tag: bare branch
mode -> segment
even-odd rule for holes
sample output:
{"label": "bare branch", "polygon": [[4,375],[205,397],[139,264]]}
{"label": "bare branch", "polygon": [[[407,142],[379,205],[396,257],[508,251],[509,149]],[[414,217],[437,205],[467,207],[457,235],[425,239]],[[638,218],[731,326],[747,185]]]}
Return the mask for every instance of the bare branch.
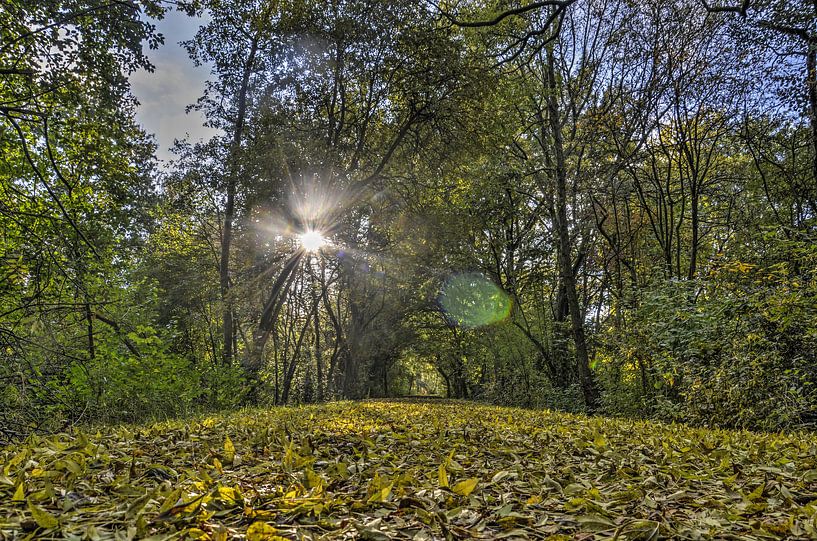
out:
{"label": "bare branch", "polygon": [[439,6],[435,5],[440,11],[441,14],[453,24],[460,27],[469,28],[486,27],[495,26],[507,18],[514,16],[519,16],[546,7],[556,7],[558,11],[563,11],[577,0],[543,0],[537,2],[504,11],[492,19],[479,21],[464,21],[459,19],[454,15],[439,8]]}
{"label": "bare branch", "polygon": [[35,71],[30,69],[8,68],[0,68],[0,75],[34,75]]}
{"label": "bare branch", "polygon": [[746,18],[748,9],[750,6],[750,0],[743,0],[740,6],[727,5],[721,6],[714,6],[705,0],[700,1],[708,13],[737,13]]}
{"label": "bare branch", "polygon": [[138,358],[142,357],[135,345],[127,336],[123,331],[119,323],[114,320],[103,315],[98,312],[93,312],[92,316],[94,319],[104,323],[113,329],[120,337],[127,348],[132,354]]}
{"label": "bare branch", "polygon": [[762,21],[758,23],[760,27],[775,31],[802,39],[810,43],[817,40],[817,36],[811,35],[805,29],[778,24],[767,21]]}

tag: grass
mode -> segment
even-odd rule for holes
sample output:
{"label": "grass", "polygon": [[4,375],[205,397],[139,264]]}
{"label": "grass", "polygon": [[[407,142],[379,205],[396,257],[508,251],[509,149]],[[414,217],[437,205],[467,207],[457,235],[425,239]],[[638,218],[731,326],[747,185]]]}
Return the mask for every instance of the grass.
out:
{"label": "grass", "polygon": [[808,434],[756,434],[476,405],[459,402],[402,402],[374,401],[252,411],[137,427],[110,427],[95,434],[81,433],[29,438],[24,444],[0,449],[0,539],[336,539],[664,539],[807,539],[817,537],[817,438]]}

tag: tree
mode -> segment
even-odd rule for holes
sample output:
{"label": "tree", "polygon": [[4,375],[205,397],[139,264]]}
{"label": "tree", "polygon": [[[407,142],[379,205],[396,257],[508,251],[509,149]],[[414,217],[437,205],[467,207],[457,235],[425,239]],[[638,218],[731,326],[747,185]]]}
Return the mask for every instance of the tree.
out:
{"label": "tree", "polygon": [[125,294],[123,261],[134,255],[152,222],[147,211],[153,198],[151,180],[153,144],[133,122],[134,103],[126,77],[136,69],[151,69],[142,46],[156,47],[161,38],[143,16],[161,16],[162,8],[155,2],[109,3],[89,0],[58,2],[6,2],[0,16],[0,121],[5,160],[0,174],[2,245],[2,297],[0,301],[0,335],[9,355],[1,369],[3,380],[12,383],[2,400],[12,402],[19,417],[4,420],[10,430],[30,431],[54,418],[74,418],[90,405],[77,396],[63,396],[59,384],[69,379],[73,371],[88,369],[108,347],[134,354],[138,350],[126,334],[130,326],[121,303]]}

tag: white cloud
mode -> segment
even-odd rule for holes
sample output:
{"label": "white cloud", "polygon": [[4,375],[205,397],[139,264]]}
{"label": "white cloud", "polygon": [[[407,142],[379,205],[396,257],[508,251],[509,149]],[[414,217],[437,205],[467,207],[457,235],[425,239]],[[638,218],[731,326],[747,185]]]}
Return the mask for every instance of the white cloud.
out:
{"label": "white cloud", "polygon": [[165,36],[165,44],[157,50],[148,52],[155,69],[153,73],[139,71],[131,76],[132,91],[140,103],[137,113],[137,119],[147,132],[155,134],[158,142],[157,156],[164,161],[174,157],[169,150],[175,139],[189,139],[194,141],[208,138],[218,131],[203,126],[204,118],[196,110],[185,114],[185,108],[194,103],[203,94],[205,80],[209,77],[209,66],[195,66],[178,42],[193,37],[200,21],[175,12],[169,14],[162,20],[156,22],[158,30]]}

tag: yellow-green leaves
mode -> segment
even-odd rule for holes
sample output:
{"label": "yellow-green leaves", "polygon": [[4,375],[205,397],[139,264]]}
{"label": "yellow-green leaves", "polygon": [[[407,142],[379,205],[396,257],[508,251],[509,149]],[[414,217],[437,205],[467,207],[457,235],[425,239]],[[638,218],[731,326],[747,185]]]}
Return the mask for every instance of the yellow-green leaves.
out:
{"label": "yellow-green leaves", "polygon": [[267,541],[297,538],[303,531],[318,532],[327,541],[358,535],[361,539],[392,539],[410,531],[425,539],[446,538],[446,531],[459,538],[523,539],[534,531],[544,539],[657,539],[727,537],[752,540],[817,538],[813,501],[817,499],[814,436],[700,430],[647,423],[457,403],[370,402],[244,411],[196,423],[171,422],[147,427],[111,428],[77,447],[78,437],[28,443],[0,452],[0,480],[0,535],[7,530],[42,533],[47,529],[67,538],[108,539],[116,532],[133,539],[171,537],[217,541],[238,538]]}
{"label": "yellow-green leaves", "polygon": [[753,502],[761,497],[766,486],[766,483],[760,483],[753,491],[745,496],[749,502]]}
{"label": "yellow-green leaves", "polygon": [[181,488],[176,488],[168,494],[165,498],[163,503],[158,511],[159,515],[162,515],[169,512],[174,506],[176,506],[180,499],[182,494]]}
{"label": "yellow-green leaves", "polygon": [[225,438],[223,446],[223,456],[225,464],[233,464],[235,460],[236,450],[234,445],[228,434]]}
{"label": "yellow-green leaves", "polygon": [[271,525],[261,521],[257,521],[250,525],[246,533],[246,541],[286,541],[286,538],[278,535],[278,530]]}
{"label": "yellow-green leaves", "polygon": [[368,503],[377,502],[385,502],[391,494],[394,484],[387,479],[380,476],[379,473],[375,473],[374,478],[370,481],[369,492],[372,495],[367,499]]}
{"label": "yellow-green leaves", "polygon": [[470,495],[476,487],[478,483],[478,479],[474,478],[470,478],[464,480],[457,483],[452,487],[452,491],[457,494],[464,496]]}
{"label": "yellow-green leaves", "polygon": [[34,520],[39,527],[47,529],[54,529],[59,527],[59,522],[58,518],[42,508],[33,503],[31,500],[28,500],[28,508]]}
{"label": "yellow-green leaves", "polygon": [[319,491],[323,486],[323,480],[321,476],[316,473],[310,468],[306,468],[304,476],[305,474],[304,484],[307,489],[316,489]]}
{"label": "yellow-green leaves", "polygon": [[445,488],[449,487],[449,480],[447,470],[444,463],[440,463],[438,470],[438,480],[439,486]]}
{"label": "yellow-green leaves", "polygon": [[20,482],[17,487],[12,498],[12,502],[21,502],[25,501],[25,494],[24,483]]}
{"label": "yellow-green leaves", "polygon": [[386,501],[391,493],[393,485],[394,484],[390,483],[382,488],[376,490],[374,494],[369,498],[368,502],[382,502]]}

